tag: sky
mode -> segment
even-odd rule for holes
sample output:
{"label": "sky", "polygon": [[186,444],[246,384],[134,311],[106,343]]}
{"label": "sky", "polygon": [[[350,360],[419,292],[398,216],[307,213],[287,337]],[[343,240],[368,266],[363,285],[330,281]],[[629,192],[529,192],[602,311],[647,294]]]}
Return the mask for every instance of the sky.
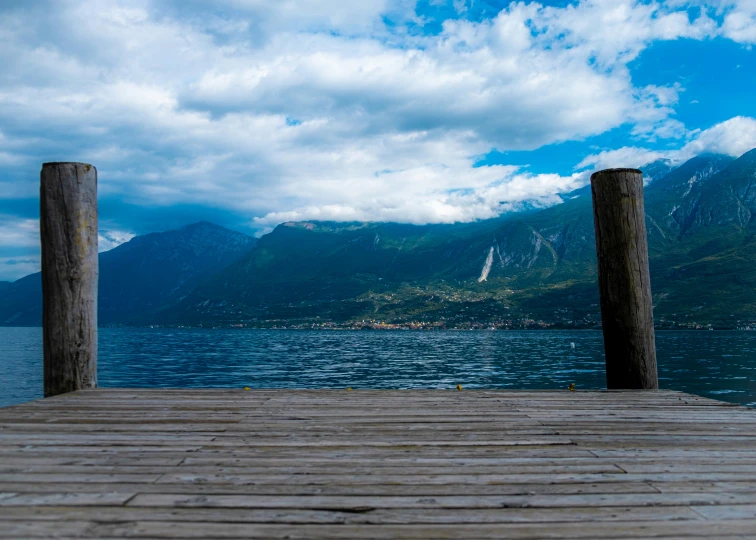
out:
{"label": "sky", "polygon": [[678,163],[703,152],[717,152],[737,156],[756,146],[756,0],[557,0],[539,3],[483,0],[4,0],[0,4],[0,259],[0,280],[14,280],[39,269],[38,196],[40,164],[51,161],[84,161],[98,167],[101,250],[110,249],[141,233],[166,230],[205,219],[258,237],[285,220],[394,221],[420,224],[462,222],[491,218],[528,204],[546,206],[559,202],[558,194],[586,185],[591,172],[612,166],[637,167],[663,157]]}

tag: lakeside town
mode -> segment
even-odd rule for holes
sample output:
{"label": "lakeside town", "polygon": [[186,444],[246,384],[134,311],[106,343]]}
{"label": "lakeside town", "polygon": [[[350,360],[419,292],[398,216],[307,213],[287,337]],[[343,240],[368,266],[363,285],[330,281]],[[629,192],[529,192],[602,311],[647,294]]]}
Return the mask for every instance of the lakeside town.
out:
{"label": "lakeside town", "polygon": [[[344,322],[324,321],[295,321],[284,319],[275,319],[221,324],[217,323],[208,324],[200,323],[193,325],[147,325],[151,328],[212,328],[322,330],[403,330],[426,331],[459,330],[464,331],[475,330],[479,331],[536,330],[601,330],[601,322],[595,318],[587,317],[583,319],[556,322],[532,319],[485,321],[412,321],[390,322],[374,319]],[[756,321],[737,321],[732,325],[718,325],[710,323],[680,322],[667,319],[660,319],[655,322],[655,330],[730,331],[756,331]],[[117,327],[123,325],[107,325]]]}

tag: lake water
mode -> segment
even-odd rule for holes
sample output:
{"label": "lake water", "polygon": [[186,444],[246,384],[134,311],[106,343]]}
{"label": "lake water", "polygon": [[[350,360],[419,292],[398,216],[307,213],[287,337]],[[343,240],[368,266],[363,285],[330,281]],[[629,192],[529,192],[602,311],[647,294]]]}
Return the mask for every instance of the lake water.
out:
{"label": "lake water", "polygon": [[[99,382],[101,387],[341,388],[452,388],[461,383],[465,388],[534,389],[566,388],[573,381],[578,389],[596,389],[605,387],[602,333],[595,331],[346,331],[162,329],[102,328],[99,335]],[[658,331],[657,344],[661,388],[678,390],[756,407],[756,332],[684,332]],[[0,328],[0,407],[42,397],[42,349],[40,328]]]}

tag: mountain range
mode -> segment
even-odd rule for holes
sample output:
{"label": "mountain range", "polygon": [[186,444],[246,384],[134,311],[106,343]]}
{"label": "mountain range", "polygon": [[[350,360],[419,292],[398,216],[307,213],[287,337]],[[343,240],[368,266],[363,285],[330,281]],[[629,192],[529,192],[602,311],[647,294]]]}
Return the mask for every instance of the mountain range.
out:
{"label": "mountain range", "polygon": [[[589,186],[562,196],[563,203],[541,210],[534,209],[474,223],[424,226],[388,223],[288,222],[258,240],[205,222],[177,230],[138,237],[101,255],[100,324],[236,325],[257,326],[316,326],[345,325],[368,327],[388,325],[460,327],[596,327],[600,324],[591,195]],[[699,327],[738,328],[756,321],[756,149],[738,158],[714,154],[700,155],[675,168],[666,160],[642,167],[648,182],[645,197],[656,324],[662,328]],[[39,274],[0,287],[0,325],[40,324]]]}
{"label": "mountain range", "polygon": [[[176,230],[139,236],[109,251],[100,254],[99,306],[98,317],[100,325],[138,323],[154,320],[162,310],[180,300],[203,281],[251,250],[257,240],[247,235],[226,229],[207,222],[201,222]],[[0,324],[8,326],[35,326],[41,324],[41,275],[37,273],[18,280],[5,289],[0,286]]]}

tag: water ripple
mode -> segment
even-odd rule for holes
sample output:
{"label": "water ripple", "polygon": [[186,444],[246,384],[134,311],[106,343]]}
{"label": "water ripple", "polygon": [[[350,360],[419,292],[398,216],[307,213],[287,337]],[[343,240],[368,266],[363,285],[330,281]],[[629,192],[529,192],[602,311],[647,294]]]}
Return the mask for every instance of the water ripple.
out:
{"label": "water ripple", "polygon": [[[453,388],[460,383],[466,388],[565,388],[573,381],[579,389],[605,388],[602,333],[589,331],[408,332],[404,331],[328,331],[160,329],[104,329],[100,330],[99,380],[102,387],[329,388]],[[661,386],[744,404],[756,403],[756,332],[657,332],[657,343]],[[0,361],[4,376],[0,382],[0,406],[41,397],[42,373],[41,328],[0,328]]]}

